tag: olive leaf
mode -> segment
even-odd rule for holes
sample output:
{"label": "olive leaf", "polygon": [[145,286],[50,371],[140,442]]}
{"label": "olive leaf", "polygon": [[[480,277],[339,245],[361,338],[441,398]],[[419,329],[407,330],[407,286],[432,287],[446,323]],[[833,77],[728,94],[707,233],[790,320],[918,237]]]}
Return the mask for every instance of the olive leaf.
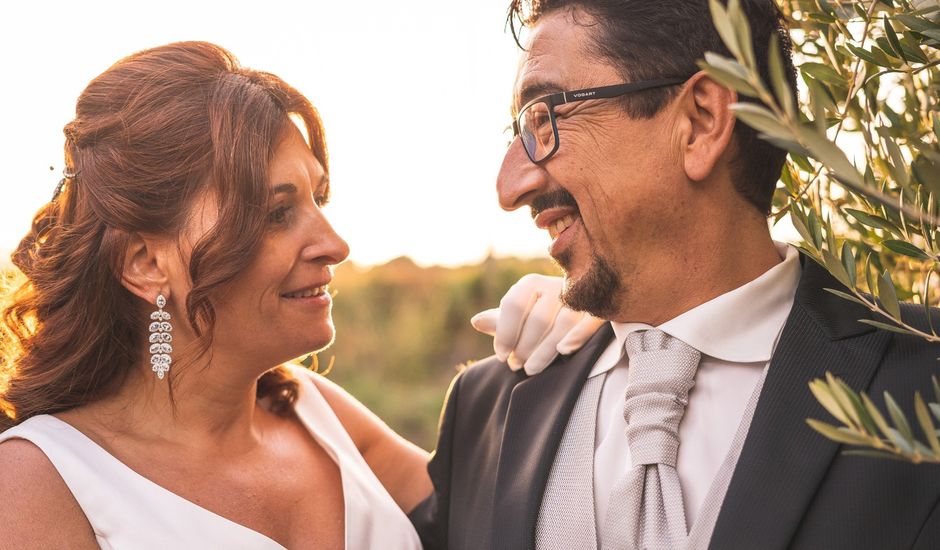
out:
{"label": "olive leaf", "polygon": [[900,306],[893,281],[889,272],[885,270],[878,279],[878,296],[883,306],[891,316],[896,320],[900,320]]}
{"label": "olive leaf", "polygon": [[[825,289],[831,294],[873,313],[858,321],[875,329],[940,342],[934,327],[940,287],[931,277],[940,269],[940,83],[940,8],[915,10],[908,1],[878,0],[874,3],[792,0],[779,0],[790,26],[805,91],[796,96],[778,42],[771,37],[766,60],[754,60],[750,32],[739,1],[709,0],[712,17],[731,58],[709,53],[699,64],[715,81],[761,101],[732,106],[738,120],[756,130],[760,138],[789,153],[773,202],[774,223],[788,214],[799,237],[795,244],[801,252],[824,268],[845,287]],[[808,425],[827,438],[852,447],[848,452],[853,455],[940,464],[937,428],[940,423],[940,383],[933,379],[935,399],[929,402],[916,393],[913,412],[924,440],[915,439],[911,424],[896,401],[887,393],[881,411],[865,393],[857,393],[841,380],[829,375],[808,385],[815,398],[839,425],[807,419]],[[926,316],[926,326],[913,326],[901,317],[902,302],[917,297]],[[758,62],[767,62],[764,76],[758,72]]]}

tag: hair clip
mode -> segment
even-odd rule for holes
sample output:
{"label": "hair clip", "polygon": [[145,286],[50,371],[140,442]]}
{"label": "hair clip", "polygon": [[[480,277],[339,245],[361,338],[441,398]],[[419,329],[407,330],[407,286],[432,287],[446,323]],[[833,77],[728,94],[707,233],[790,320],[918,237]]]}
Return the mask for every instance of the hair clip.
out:
{"label": "hair clip", "polygon": [[66,167],[63,171],[63,177],[58,183],[55,189],[51,202],[56,201],[67,179],[72,179],[76,178],[80,171],[71,172]]}

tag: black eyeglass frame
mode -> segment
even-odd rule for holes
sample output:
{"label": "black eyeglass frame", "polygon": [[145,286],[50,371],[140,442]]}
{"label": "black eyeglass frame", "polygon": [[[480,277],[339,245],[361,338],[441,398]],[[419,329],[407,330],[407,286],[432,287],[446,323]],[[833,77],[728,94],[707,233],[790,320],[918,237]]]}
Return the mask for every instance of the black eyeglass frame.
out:
{"label": "black eyeglass frame", "polygon": [[539,164],[549,159],[557,152],[560,142],[554,108],[560,105],[586,100],[615,98],[632,93],[682,84],[688,80],[690,76],[684,77],[673,77],[583,89],[553,93],[533,99],[524,105],[519,111],[512,123],[513,138],[520,136],[520,120],[527,109],[538,103],[547,103],[554,139],[554,146],[546,155],[539,160],[535,160],[523,141],[523,148],[531,162]]}

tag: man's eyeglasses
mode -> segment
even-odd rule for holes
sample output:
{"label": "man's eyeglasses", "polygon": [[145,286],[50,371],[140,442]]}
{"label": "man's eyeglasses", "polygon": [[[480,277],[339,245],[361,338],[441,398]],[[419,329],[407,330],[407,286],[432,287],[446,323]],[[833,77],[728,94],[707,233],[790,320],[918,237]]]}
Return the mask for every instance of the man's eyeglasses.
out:
{"label": "man's eyeglasses", "polygon": [[513,137],[521,136],[525,151],[532,162],[537,164],[548,159],[558,150],[559,139],[554,108],[559,105],[586,100],[614,98],[627,94],[652,89],[676,85],[684,83],[689,77],[668,78],[555,93],[537,98],[527,103],[512,123]]}

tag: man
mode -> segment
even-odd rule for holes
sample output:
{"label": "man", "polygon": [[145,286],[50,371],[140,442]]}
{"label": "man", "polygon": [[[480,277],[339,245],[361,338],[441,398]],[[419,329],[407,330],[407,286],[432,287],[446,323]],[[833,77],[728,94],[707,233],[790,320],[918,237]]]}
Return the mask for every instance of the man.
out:
{"label": "man", "polygon": [[[516,136],[507,153],[497,183],[501,205],[508,210],[530,207],[536,224],[552,237],[550,253],[567,272],[563,299],[569,306],[613,321],[576,354],[556,360],[544,373],[528,378],[489,358],[454,379],[443,414],[438,448],[429,467],[436,491],[411,514],[426,548],[476,549],[633,548],[936,548],[940,541],[940,470],[839,454],[839,446],[807,428],[806,417],[825,418],[806,384],[830,371],[879,400],[885,390],[904,400],[929,386],[940,347],[858,323],[872,313],[823,290],[840,284],[791,247],[771,241],[766,218],[785,155],[736,122],[729,108],[737,95],[698,72],[695,63],[707,51],[726,52],[713,28],[706,0],[618,1],[514,0],[509,13],[530,31],[515,85]],[[789,40],[772,0],[744,1],[758,59],[766,60],[770,38],[779,39],[794,90]],[[904,310],[911,323],[926,324],[912,307]]]}

